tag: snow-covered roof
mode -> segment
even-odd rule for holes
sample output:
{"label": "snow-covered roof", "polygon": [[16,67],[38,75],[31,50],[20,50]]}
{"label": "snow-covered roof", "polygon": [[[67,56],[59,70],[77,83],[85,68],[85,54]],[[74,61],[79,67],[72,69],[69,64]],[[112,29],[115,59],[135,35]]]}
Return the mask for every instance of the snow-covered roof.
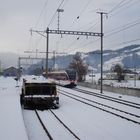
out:
{"label": "snow-covered roof", "polygon": [[41,76],[35,76],[33,77],[29,77],[23,78],[23,81],[27,83],[54,83],[54,80],[52,79],[46,79],[45,77]]}

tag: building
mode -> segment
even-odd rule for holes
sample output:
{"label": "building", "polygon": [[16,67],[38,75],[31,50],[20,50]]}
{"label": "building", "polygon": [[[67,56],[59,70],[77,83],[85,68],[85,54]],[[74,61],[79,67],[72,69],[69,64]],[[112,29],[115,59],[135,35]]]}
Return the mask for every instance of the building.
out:
{"label": "building", "polygon": [[[139,80],[140,79],[140,75],[136,73],[123,73],[124,77],[124,80]],[[117,73],[108,73],[107,72],[106,77],[105,79],[112,80],[117,80],[118,78],[117,77]]]}
{"label": "building", "polygon": [[126,74],[125,75],[125,80],[139,80],[140,79],[140,75],[136,73],[137,74],[131,73],[132,74],[128,73]]}
{"label": "building", "polygon": [[111,73],[107,73],[105,79],[110,80],[117,80],[118,79],[117,74],[118,73],[113,72]]}
{"label": "building", "polygon": [[18,69],[14,67],[10,67],[4,70],[3,71],[3,76],[18,76]]}

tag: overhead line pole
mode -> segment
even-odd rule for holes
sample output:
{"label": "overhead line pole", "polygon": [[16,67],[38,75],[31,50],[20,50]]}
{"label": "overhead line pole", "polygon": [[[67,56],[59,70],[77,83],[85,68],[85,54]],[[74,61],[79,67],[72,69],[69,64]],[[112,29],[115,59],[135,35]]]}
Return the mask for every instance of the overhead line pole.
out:
{"label": "overhead line pole", "polygon": [[[92,32],[88,32],[76,31],[60,30],[50,30],[48,27],[46,31],[31,30],[31,32],[35,32],[46,38],[46,78],[48,75],[48,55],[49,51],[48,53],[49,43],[49,34],[58,34],[63,35],[61,34],[72,35],[79,35],[88,36],[86,37],[91,36],[96,36],[101,37],[101,33]],[[41,33],[45,33],[48,35],[46,36]]]}
{"label": "overhead line pole", "polygon": [[100,85],[101,83],[100,92],[101,94],[103,90],[103,15],[108,13],[101,12],[97,12],[99,15],[100,13],[101,19],[101,78]]}
{"label": "overhead line pole", "polygon": [[49,28],[47,28],[46,32],[47,36],[46,41],[46,78],[48,78],[48,54],[49,42]]}
{"label": "overhead line pole", "polygon": [[[61,30],[50,30],[49,28],[48,33],[53,34],[58,34],[62,35],[60,34],[73,35],[79,35],[88,36],[86,37],[90,36],[94,36],[101,37],[101,33],[93,32],[89,32],[75,31]],[[32,32],[42,33],[46,33],[46,31],[42,31],[32,30]],[[42,35],[41,33],[40,35]],[[45,35],[44,37],[46,37]]]}
{"label": "overhead line pole", "polygon": [[44,31],[31,30],[38,33],[39,33],[43,36],[46,37],[40,33],[46,33],[47,34],[46,45],[46,78],[48,75],[48,55],[49,39],[49,33],[52,34],[58,34],[63,35],[61,34],[72,35],[82,35],[87,37],[90,36],[97,36],[101,38],[101,84],[100,93],[102,93],[103,87],[103,15],[108,13],[100,12],[96,12],[99,13],[101,16],[101,32],[99,33],[95,32],[97,33],[93,32],[89,32],[75,31],[59,30],[59,26],[58,25],[58,30],[49,30],[49,28],[46,28],[48,29],[44,32]]}

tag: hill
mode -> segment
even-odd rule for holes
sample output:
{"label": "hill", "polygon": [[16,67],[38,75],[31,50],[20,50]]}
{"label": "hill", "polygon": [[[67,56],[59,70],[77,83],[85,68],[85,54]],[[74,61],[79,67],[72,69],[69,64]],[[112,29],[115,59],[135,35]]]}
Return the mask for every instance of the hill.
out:
{"label": "hill", "polygon": [[0,58],[1,68],[3,68],[4,69],[12,66],[17,67],[18,66],[17,63],[18,65],[18,60],[19,56],[17,54],[8,52],[9,53],[4,52],[0,52]]}
{"label": "hill", "polygon": [[[140,69],[140,45],[138,44],[139,45],[134,45],[126,46],[122,48],[114,50],[104,50],[103,55],[103,70],[106,71],[110,70],[111,66],[117,64],[117,63],[121,63],[126,68],[135,69],[133,68]],[[96,71],[99,72],[100,70],[100,50],[95,50],[97,51],[94,51],[86,53],[82,53],[82,56],[84,60],[88,65]],[[12,66],[17,67],[18,60],[19,56],[17,54],[11,53],[0,53],[0,58],[1,66],[2,68],[6,68]],[[57,56],[55,59],[55,66],[60,69],[64,69],[68,67],[73,58],[73,55],[66,55],[64,56]],[[31,70],[37,67],[40,67],[41,69],[42,65],[42,62],[39,62],[38,64],[30,66],[31,67],[27,70]],[[49,60],[49,68],[52,68],[54,64],[54,58],[50,59]],[[45,68],[45,59],[43,63],[44,65]]]}
{"label": "hill", "polygon": [[[129,68],[131,69],[135,68],[140,69],[140,45],[131,45],[119,49],[113,50],[104,50],[103,55],[103,67],[104,71],[106,71],[110,70],[111,66],[116,64],[119,63],[123,65],[124,65],[125,68]],[[98,71],[100,70],[100,60],[101,62],[100,55],[100,50],[95,50],[97,51],[94,51],[86,53],[82,53],[83,58],[89,66]],[[56,58],[56,63],[58,66],[59,67],[64,68],[68,67],[68,66],[72,59],[72,56],[60,56]]]}

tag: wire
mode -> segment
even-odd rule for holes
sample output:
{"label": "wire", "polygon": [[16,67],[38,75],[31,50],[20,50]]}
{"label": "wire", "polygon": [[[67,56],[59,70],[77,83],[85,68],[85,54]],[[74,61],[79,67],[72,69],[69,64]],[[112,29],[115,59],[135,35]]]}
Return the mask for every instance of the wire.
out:
{"label": "wire", "polygon": [[111,9],[108,13],[109,14],[116,10],[118,8],[120,8],[121,4],[125,2],[127,0],[123,0],[119,2],[116,6]]}
{"label": "wire", "polygon": [[[61,42],[63,37],[61,36],[60,38],[59,36],[56,42],[56,46],[58,46],[57,48],[57,52],[59,49],[60,44],[59,46],[60,43],[60,40]],[[64,8],[64,7],[69,0],[65,0],[64,2],[63,0],[59,6],[60,7],[56,9],[58,9],[61,7],[63,10]],[[54,17],[52,20],[54,20],[55,16]],[[63,7],[62,5],[63,3]],[[56,11],[57,14],[57,10]]]}
{"label": "wire", "polygon": [[42,15],[44,11],[47,6],[49,0],[45,0],[47,1],[45,2],[43,7],[38,18],[36,22],[35,27],[35,29],[38,24]]}
{"label": "wire", "polygon": [[72,28],[76,22],[77,21],[79,20],[81,16],[85,11],[88,7],[89,5],[92,1],[93,0],[89,0],[80,12],[78,16],[76,16],[76,17],[73,21],[70,27],[68,28]]}
{"label": "wire", "polygon": [[[122,26],[118,28],[114,29],[111,31],[105,34],[108,34],[103,37],[105,38],[111,36],[123,31],[131,28],[139,24],[140,24],[140,19],[138,19],[134,21]],[[84,45],[83,44],[84,47],[92,43],[94,43],[100,39],[98,37],[98,39],[91,41]]]}
{"label": "wire", "polygon": [[140,40],[140,38],[136,38],[136,39],[126,41],[121,43],[115,44],[109,44],[114,46],[116,45],[119,46],[130,43],[135,42]]}
{"label": "wire", "polygon": [[[119,29],[118,31],[115,31],[105,36],[106,37],[113,35],[120,32],[131,28],[139,24],[140,24],[140,22],[140,21],[138,20],[140,20],[140,19],[135,21],[139,21],[135,23],[129,25],[128,23],[127,26],[125,25],[121,27],[123,29]],[[125,28],[125,26],[126,26],[126,27]]]}
{"label": "wire", "polygon": [[89,5],[89,4],[93,1],[89,0],[81,11],[79,15],[78,14],[77,19],[79,19],[82,14],[83,14]]}
{"label": "wire", "polygon": [[[124,5],[126,10],[127,9],[129,9],[127,8],[131,6],[132,8],[132,4],[133,5],[139,2],[140,2],[139,0],[136,2],[135,2],[131,0],[128,1],[120,6],[119,8],[120,10],[109,17],[115,17],[113,16],[119,13],[120,13],[121,10],[124,10]],[[131,3],[132,2],[134,3]]]}
{"label": "wire", "polygon": [[[126,0],[123,0],[119,2],[117,5],[113,7],[111,10],[109,10],[108,14],[110,14],[118,9],[121,8],[127,4],[129,4],[131,2],[131,0],[128,1],[126,3],[124,3]],[[98,25],[100,23],[98,20],[93,26],[89,27],[89,29],[88,30],[93,30],[97,24]],[[103,20],[104,20],[105,15],[103,16]],[[114,16],[110,16],[110,18]],[[124,3],[124,4],[123,3]]]}
{"label": "wire", "polygon": [[49,27],[54,20],[55,17],[57,13],[57,9],[59,9],[65,0],[62,0],[60,4],[53,15],[47,27]]}

